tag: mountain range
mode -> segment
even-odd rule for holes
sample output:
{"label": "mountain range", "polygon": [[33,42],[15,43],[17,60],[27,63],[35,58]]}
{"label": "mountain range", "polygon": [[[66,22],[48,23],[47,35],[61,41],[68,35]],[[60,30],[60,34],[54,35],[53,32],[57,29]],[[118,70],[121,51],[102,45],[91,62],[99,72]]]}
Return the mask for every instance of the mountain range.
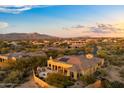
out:
{"label": "mountain range", "polygon": [[9,33],[7,34],[0,34],[0,40],[27,40],[40,39],[53,39],[58,37],[56,37],[44,34],[34,33]]}

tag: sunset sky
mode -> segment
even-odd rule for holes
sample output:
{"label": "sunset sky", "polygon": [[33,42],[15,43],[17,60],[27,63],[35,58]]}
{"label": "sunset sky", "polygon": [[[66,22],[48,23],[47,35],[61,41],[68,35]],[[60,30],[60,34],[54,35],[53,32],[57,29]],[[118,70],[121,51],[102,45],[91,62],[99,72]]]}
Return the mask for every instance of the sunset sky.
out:
{"label": "sunset sky", "polygon": [[85,5],[79,6],[75,5],[71,6],[49,6],[45,5],[47,6],[0,6],[0,32],[1,34],[6,33],[31,33],[35,32],[39,33],[44,34],[55,36],[64,37],[71,37],[86,36],[101,37],[105,36],[124,37],[124,6],[99,6],[89,6]]}

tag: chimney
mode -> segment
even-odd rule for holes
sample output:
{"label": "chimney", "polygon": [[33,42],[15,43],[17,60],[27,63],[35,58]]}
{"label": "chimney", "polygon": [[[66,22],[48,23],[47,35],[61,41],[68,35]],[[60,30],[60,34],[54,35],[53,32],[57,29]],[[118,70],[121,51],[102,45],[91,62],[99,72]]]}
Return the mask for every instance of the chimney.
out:
{"label": "chimney", "polygon": [[52,60],[53,59],[51,55],[49,59],[50,60]]}
{"label": "chimney", "polygon": [[94,57],[93,54],[86,54],[86,58],[88,59],[92,59]]}

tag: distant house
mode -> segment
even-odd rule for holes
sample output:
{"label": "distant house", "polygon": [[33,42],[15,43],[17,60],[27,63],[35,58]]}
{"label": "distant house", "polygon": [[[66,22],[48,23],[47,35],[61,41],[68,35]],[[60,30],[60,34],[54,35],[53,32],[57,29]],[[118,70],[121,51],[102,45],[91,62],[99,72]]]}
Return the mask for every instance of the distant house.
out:
{"label": "distant house", "polygon": [[32,44],[35,45],[44,45],[44,43],[43,42],[33,41],[32,40]]}
{"label": "distant house", "polygon": [[24,57],[22,58],[26,57],[39,56],[46,56],[46,54],[45,53],[41,51],[37,52],[26,52],[25,51],[21,52],[11,53],[0,55],[0,62],[11,61],[16,61],[18,59]]}
{"label": "distant house", "polygon": [[0,55],[0,62],[4,62],[9,59],[8,58],[8,57],[4,55]]}
{"label": "distant house", "polygon": [[82,55],[78,55],[66,56],[60,58],[54,59],[50,58],[48,61],[48,63],[47,67],[54,71],[56,71],[62,73],[66,76],[71,76],[69,77],[76,79],[76,81],[79,77],[80,79],[80,76],[84,75],[88,75],[93,73],[104,64],[104,59],[99,58],[92,56],[94,55],[88,54],[86,56]]}
{"label": "distant house", "polygon": [[18,52],[20,53],[11,53],[0,55],[0,62],[5,62],[8,61],[6,62],[11,61],[16,61],[16,59],[22,57],[22,53]]}
{"label": "distant house", "polygon": [[83,40],[65,40],[64,43],[66,43],[72,48],[80,48],[82,47],[87,43]]}

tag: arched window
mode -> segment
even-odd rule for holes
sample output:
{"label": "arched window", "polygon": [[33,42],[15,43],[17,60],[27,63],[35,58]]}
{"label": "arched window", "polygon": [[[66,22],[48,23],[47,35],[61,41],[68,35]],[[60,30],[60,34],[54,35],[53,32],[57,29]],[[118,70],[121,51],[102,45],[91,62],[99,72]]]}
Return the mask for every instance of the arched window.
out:
{"label": "arched window", "polygon": [[49,67],[51,67],[51,64],[49,64]]}
{"label": "arched window", "polygon": [[73,79],[74,77],[74,73],[72,72],[70,72],[70,75]]}
{"label": "arched window", "polygon": [[57,66],[55,66],[55,70],[57,70]]}

